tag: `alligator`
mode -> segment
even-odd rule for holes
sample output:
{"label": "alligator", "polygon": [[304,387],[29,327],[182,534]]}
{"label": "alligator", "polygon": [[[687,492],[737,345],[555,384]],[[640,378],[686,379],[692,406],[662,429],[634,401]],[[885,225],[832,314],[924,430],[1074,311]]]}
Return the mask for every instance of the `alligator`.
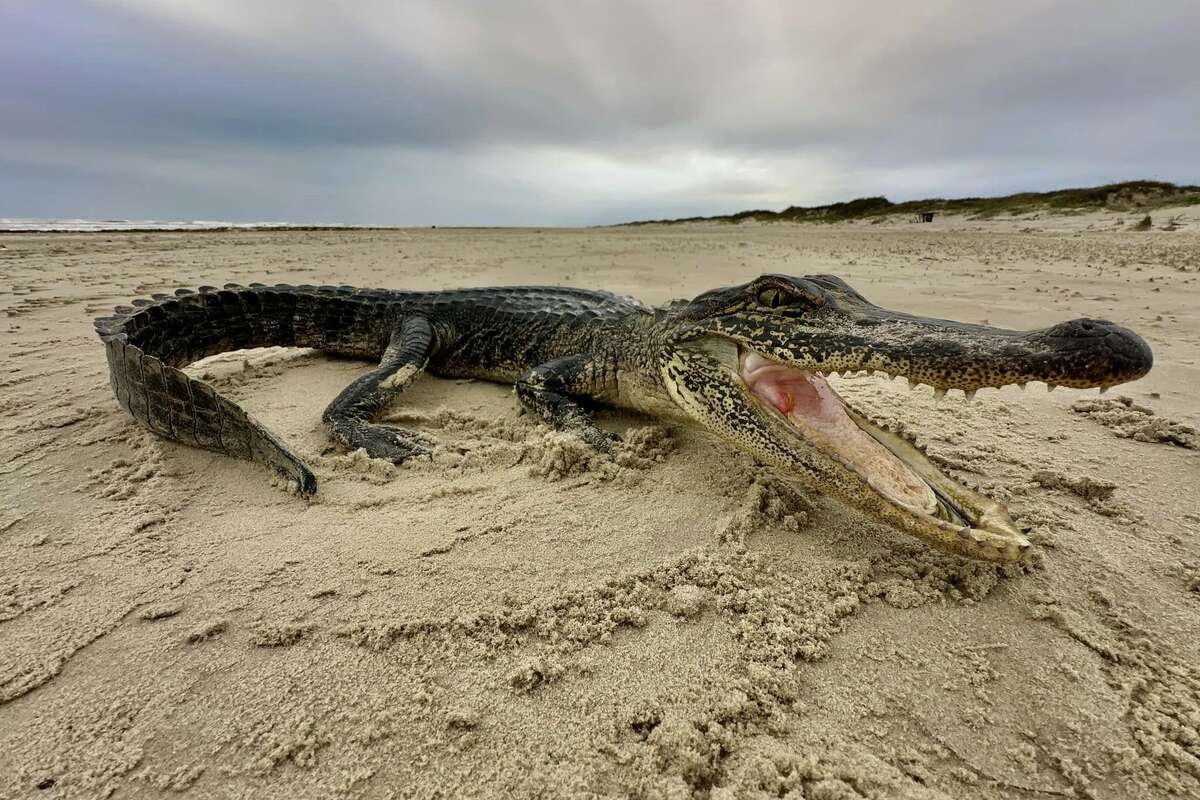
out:
{"label": "alligator", "polygon": [[105,346],[114,394],[122,407],[140,424],[162,437],[268,465],[300,495],[317,492],[315,474],[289,446],[233,402],[179,368],[216,353],[267,346],[301,347],[378,362],[333,399],[322,418],[334,441],[396,464],[430,452],[431,442],[411,431],[373,421],[420,373],[511,383],[521,403],[552,427],[575,434],[598,451],[612,454],[621,439],[596,424],[589,409],[600,403],[699,425],[811,488],[839,498],[947,552],[998,562],[1020,561],[1031,545],[1004,505],[942,473],[910,437],[872,421],[835,391],[826,378],[841,373],[881,372],[931,386],[938,397],[955,388],[972,397],[977,389],[1040,381],[1051,387],[1104,388],[1144,376],[1152,366],[1152,351],[1136,333],[1105,320],[1078,319],[1027,332],[911,315],[876,306],[838,277],[768,275],[740,284],[655,308],[605,291],[525,286],[418,292],[338,286],[230,284],[140,298],[94,323]]}

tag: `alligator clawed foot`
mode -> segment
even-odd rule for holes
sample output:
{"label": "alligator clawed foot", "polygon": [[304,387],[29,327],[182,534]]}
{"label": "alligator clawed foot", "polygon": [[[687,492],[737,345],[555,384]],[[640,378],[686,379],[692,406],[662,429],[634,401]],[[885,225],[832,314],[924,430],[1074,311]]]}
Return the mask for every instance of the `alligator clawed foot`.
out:
{"label": "alligator clawed foot", "polygon": [[364,449],[368,456],[389,461],[394,464],[399,465],[412,458],[423,456],[432,457],[432,442],[414,433],[390,426],[373,424],[362,426],[356,434],[350,446]]}
{"label": "alligator clawed foot", "polygon": [[596,428],[591,428],[579,432],[580,438],[597,452],[611,456],[615,455],[618,448],[623,441],[619,434]]}

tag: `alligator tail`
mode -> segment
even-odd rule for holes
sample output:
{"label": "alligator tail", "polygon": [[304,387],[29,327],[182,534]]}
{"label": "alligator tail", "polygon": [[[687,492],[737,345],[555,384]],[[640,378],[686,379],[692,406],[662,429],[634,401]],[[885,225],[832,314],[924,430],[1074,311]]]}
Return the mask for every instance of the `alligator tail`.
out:
{"label": "alligator tail", "polygon": [[[120,405],[142,426],[168,439],[267,465],[292,489],[308,496],[317,491],[316,478],[302,460],[279,438],[232,401],[178,368],[208,355],[252,347],[275,346],[308,346],[354,355],[376,355],[383,350],[364,321],[379,297],[349,297],[349,287],[229,286],[222,289],[202,287],[197,291],[179,289],[172,295],[157,294],[114,309],[114,315],[95,319],[95,328],[105,345],[113,391]],[[336,315],[346,324],[333,328],[347,337],[346,341],[322,341],[328,315]]]}

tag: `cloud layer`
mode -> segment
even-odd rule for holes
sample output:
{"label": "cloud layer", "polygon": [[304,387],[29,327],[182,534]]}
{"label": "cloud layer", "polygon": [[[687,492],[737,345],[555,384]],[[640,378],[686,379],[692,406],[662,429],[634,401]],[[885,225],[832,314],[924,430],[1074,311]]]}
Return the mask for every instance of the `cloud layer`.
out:
{"label": "cloud layer", "polygon": [[980,194],[1148,177],[1180,181],[1200,180],[1197,30],[1200,11],[1194,0],[1162,0],[1140,4],[1073,0],[997,3],[845,0],[835,4],[759,2],[298,2],[294,0],[121,0],[94,3],[12,0],[0,6],[0,216],[203,218],[413,224],[581,224],[825,202],[881,192],[891,197]]}

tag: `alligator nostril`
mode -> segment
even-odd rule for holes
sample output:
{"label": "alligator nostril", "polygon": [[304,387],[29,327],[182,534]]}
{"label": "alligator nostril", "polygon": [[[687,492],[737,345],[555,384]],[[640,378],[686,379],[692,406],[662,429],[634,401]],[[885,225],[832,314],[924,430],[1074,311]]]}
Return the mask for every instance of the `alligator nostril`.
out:
{"label": "alligator nostril", "polygon": [[1106,336],[1118,327],[1109,321],[1090,319],[1076,319],[1055,325],[1046,330],[1051,337],[1082,338],[1088,338]]}

